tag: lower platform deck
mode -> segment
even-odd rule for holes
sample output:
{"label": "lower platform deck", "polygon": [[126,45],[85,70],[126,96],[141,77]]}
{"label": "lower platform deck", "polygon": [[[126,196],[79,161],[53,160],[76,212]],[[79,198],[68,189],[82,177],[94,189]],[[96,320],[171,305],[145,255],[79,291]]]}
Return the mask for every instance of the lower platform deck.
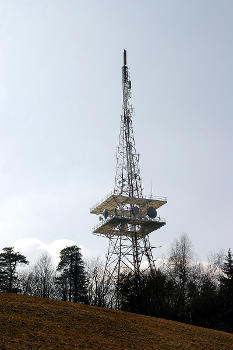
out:
{"label": "lower platform deck", "polygon": [[121,216],[111,216],[103,222],[98,225],[98,226],[94,228],[93,233],[102,235],[107,236],[126,236],[130,237],[136,233],[138,238],[141,238],[158,229],[165,225],[166,223],[165,219],[157,217],[158,218],[152,219],[135,217]]}

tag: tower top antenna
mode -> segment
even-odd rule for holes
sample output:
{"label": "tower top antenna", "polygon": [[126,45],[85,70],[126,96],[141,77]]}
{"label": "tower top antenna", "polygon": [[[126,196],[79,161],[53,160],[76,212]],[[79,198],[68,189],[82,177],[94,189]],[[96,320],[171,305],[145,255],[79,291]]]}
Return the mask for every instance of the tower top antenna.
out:
{"label": "tower top antenna", "polygon": [[124,66],[128,65],[127,64],[127,52],[124,48],[123,58],[124,56]]}

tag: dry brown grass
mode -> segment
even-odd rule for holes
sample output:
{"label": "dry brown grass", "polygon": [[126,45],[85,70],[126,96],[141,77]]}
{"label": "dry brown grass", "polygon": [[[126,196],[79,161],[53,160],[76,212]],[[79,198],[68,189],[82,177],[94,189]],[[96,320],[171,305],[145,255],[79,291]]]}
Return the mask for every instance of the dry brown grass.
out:
{"label": "dry brown grass", "polygon": [[128,349],[137,350],[160,350],[165,349],[170,350],[174,349],[193,350],[216,350],[233,349],[233,335],[228,333],[193,326],[167,320],[89,306],[28,296],[0,293],[0,350],[73,350],[77,349],[96,350],[124,350]]}

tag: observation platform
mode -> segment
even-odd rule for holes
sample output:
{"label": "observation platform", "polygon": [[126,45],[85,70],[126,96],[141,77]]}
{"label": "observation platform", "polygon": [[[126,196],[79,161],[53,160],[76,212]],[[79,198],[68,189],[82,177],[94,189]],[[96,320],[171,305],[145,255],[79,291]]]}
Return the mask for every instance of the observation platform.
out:
{"label": "observation platform", "polygon": [[136,217],[120,216],[111,216],[102,222],[93,229],[93,234],[108,236],[126,236],[131,237],[135,232],[138,238],[142,238],[154,231],[160,228],[166,224],[165,219],[161,218],[153,218],[155,219],[147,218]]}
{"label": "observation platform", "polygon": [[[156,214],[156,209],[167,203],[167,197],[143,197],[141,198],[124,196],[119,194],[111,193],[105,199],[94,206],[90,211],[93,214],[100,215],[100,223],[93,230],[93,234],[108,236],[125,236],[132,237],[132,235],[136,233],[138,238],[142,238],[165,225],[166,223],[165,219],[158,217],[150,217],[148,214],[148,208],[153,207]],[[107,213],[105,217],[104,213]]]}
{"label": "observation platform", "polygon": [[134,197],[130,197],[112,193],[110,193],[104,200],[96,204],[95,206],[90,209],[90,213],[99,215],[103,214],[104,210],[107,209],[110,213],[114,213],[116,207],[127,205],[132,205],[137,206],[140,208],[140,212],[141,216],[147,215],[146,214],[146,212],[149,207],[152,206],[156,209],[167,203],[167,198],[165,197],[144,197],[140,198]]}

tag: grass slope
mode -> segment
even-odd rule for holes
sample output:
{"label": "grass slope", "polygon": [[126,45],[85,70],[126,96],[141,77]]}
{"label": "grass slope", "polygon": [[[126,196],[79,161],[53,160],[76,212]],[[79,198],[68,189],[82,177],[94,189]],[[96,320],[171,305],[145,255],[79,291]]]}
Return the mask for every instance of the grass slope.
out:
{"label": "grass slope", "polygon": [[233,349],[233,334],[188,325],[181,323],[124,312],[65,302],[20,295],[0,293],[0,350],[51,350],[61,349],[66,350],[84,349],[89,350],[94,349],[112,350],[129,349],[136,350],[165,349],[169,350],[178,349],[199,349],[204,350],[209,349],[218,350]]}

